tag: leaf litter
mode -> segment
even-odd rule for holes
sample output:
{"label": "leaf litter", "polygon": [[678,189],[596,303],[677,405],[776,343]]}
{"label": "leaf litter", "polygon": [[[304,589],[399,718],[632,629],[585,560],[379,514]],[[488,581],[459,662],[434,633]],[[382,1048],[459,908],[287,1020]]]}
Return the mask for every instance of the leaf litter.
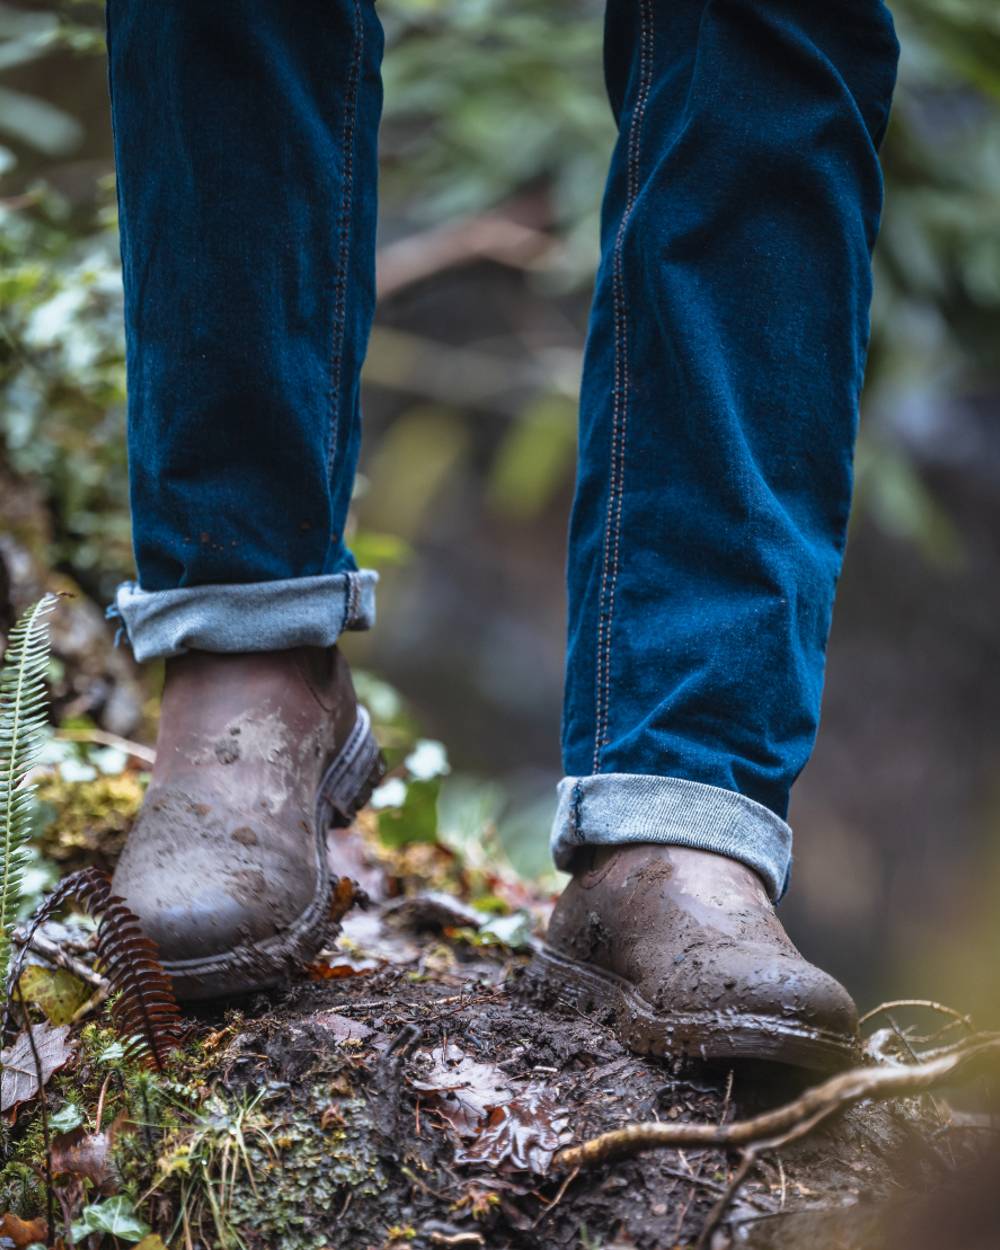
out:
{"label": "leaf litter", "polygon": [[43,1022],[31,1026],[31,1037],[25,1029],[20,1033],[11,1045],[0,1053],[2,1072],[0,1079],[0,1112],[16,1112],[17,1107],[36,1097],[40,1088],[46,1084],[53,1074],[68,1063],[74,1054],[75,1045],[69,1038],[69,1027],[65,1025],[55,1027]]}

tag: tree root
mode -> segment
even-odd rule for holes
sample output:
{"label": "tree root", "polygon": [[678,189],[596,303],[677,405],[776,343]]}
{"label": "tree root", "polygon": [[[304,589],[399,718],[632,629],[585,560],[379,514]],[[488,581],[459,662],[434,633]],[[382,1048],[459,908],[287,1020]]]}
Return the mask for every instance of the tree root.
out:
{"label": "tree root", "polygon": [[1000,1034],[980,1034],[915,1064],[883,1066],[850,1070],[806,1091],[798,1098],[778,1108],[750,1118],[721,1125],[689,1123],[637,1123],[604,1134],[556,1153],[552,1166],[565,1170],[598,1166],[606,1162],[626,1158],[651,1147],[756,1147],[758,1152],[804,1135],[834,1112],[864,1099],[883,1100],[920,1093],[940,1086],[990,1060],[1000,1060]]}

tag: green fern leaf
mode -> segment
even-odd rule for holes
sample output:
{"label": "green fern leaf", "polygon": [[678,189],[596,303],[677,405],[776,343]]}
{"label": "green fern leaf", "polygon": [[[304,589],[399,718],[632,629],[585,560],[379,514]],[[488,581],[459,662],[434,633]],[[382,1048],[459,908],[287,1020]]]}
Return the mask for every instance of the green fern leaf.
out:
{"label": "green fern leaf", "polygon": [[6,985],[10,956],[11,936],[21,903],[21,881],[35,798],[35,786],[26,784],[27,776],[36,764],[46,736],[48,700],[45,683],[50,651],[48,617],[57,601],[55,595],[47,595],[25,612],[9,636],[8,648],[0,674],[0,984]]}

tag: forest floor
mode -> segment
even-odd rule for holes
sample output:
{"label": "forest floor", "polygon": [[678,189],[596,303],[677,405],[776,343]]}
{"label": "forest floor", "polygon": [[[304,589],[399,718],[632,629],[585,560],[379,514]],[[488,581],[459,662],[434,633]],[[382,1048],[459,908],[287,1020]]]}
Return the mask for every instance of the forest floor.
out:
{"label": "forest floor", "polygon": [[[141,1249],[396,1250],[453,1247],[671,1250],[699,1246],[849,1250],[994,1249],[997,1211],[988,1208],[965,1240],[955,1240],[955,1215],[931,1209],[978,1172],[996,1135],[984,1088],[974,1083],[961,1112],[934,1096],[859,1103],[793,1144],[759,1155],[738,1187],[728,1192],[743,1155],[722,1148],[648,1149],[632,1157],[581,1169],[560,1167],[558,1149],[634,1122],[726,1124],[788,1101],[818,1079],[763,1065],[735,1070],[631,1055],[606,1028],[571,1005],[542,1003],[524,989],[532,929],[547,905],[522,884],[494,880],[493,916],[458,898],[466,876],[450,851],[426,844],[387,853],[368,832],[339,833],[331,856],[364,885],[372,902],[349,912],[338,940],[286,992],[203,1006],[188,1016],[189,1041],[165,1074],[137,1073],[86,1011],[71,1028],[79,1037],[73,1057],[48,1085],[48,1116],[59,1128],[69,1105],[80,1108],[83,1123],[55,1137],[57,1209],[76,1222],[76,1244],[92,1248],[139,1242]],[[35,1182],[21,1181],[21,1216],[42,1215],[38,1099],[8,1111],[8,1168],[0,1173],[0,1199],[15,1209],[16,1165],[33,1141]],[[870,1053],[892,1041],[907,1047],[912,1033],[892,1025],[875,1033]],[[49,927],[53,940],[84,950],[73,922]],[[0,1224],[18,1246],[42,1228]],[[993,1187],[981,1182],[972,1193],[995,1202]],[[495,914],[506,890],[517,909]],[[931,1234],[942,1218],[950,1235]]]}
{"label": "forest floor", "polygon": [[[0,1249],[47,1245],[95,1250],[428,1250],[432,1247],[602,1250],[995,1250],[1000,1246],[1000,1102],[985,1075],[920,1096],[856,1102],[794,1141],[760,1146],[755,1153],[713,1145],[658,1147],[584,1167],[566,1166],[559,1151],[632,1123],[723,1127],[790,1101],[820,1079],[771,1067],[717,1068],[632,1055],[582,1004],[542,1002],[526,991],[532,943],[542,934],[552,897],[512,872],[486,831],[464,847],[437,836],[435,783],[413,774],[414,730],[384,708],[375,717],[403,796],[399,808],[363,812],[354,830],[330,835],[334,873],[357,882],[368,902],[347,912],[338,939],[284,991],[186,1011],[184,1044],[160,1072],[143,1065],[114,1031],[114,1001],[106,1002],[93,921],[75,914],[47,922],[28,954],[4,1054],[0,1122]],[[141,799],[151,749],[123,738],[139,723],[150,733],[156,709],[123,652],[113,650],[98,609],[78,595],[54,619],[50,690],[58,735],[38,775],[40,808],[26,878],[34,895],[77,868],[111,869]],[[967,1037],[972,1024],[947,1010],[909,1016],[893,1007],[867,1025],[866,1072],[917,1061]],[[14,603],[23,608],[51,578],[8,538],[0,546],[0,610],[9,572]]]}

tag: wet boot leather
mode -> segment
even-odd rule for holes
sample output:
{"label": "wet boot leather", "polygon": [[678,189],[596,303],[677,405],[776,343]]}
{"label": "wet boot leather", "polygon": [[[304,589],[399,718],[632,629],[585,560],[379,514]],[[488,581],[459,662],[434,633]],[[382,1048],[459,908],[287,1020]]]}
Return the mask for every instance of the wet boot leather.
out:
{"label": "wet boot leather", "polygon": [[325,837],[330,824],[347,824],[379,778],[380,758],[365,711],[358,707],[346,663],[336,649],[300,648],[281,652],[241,655],[192,653],[167,661],[156,761],[146,798],[114,875],[113,888],[138,915],[146,934],[154,940],[179,998],[207,998],[274,986],[314,955],[329,934],[330,877]]}
{"label": "wet boot leather", "polygon": [[857,1059],[857,1012],[849,995],[839,983],[804,959],[787,936],[757,874],[739,862],[708,852],[678,846],[638,845],[590,849],[556,906],[544,946],[539,950],[529,976],[545,993],[617,1027],[624,1043],[640,1053],[687,1055],[708,1060],[763,1059],[816,1069],[835,1069]]}

